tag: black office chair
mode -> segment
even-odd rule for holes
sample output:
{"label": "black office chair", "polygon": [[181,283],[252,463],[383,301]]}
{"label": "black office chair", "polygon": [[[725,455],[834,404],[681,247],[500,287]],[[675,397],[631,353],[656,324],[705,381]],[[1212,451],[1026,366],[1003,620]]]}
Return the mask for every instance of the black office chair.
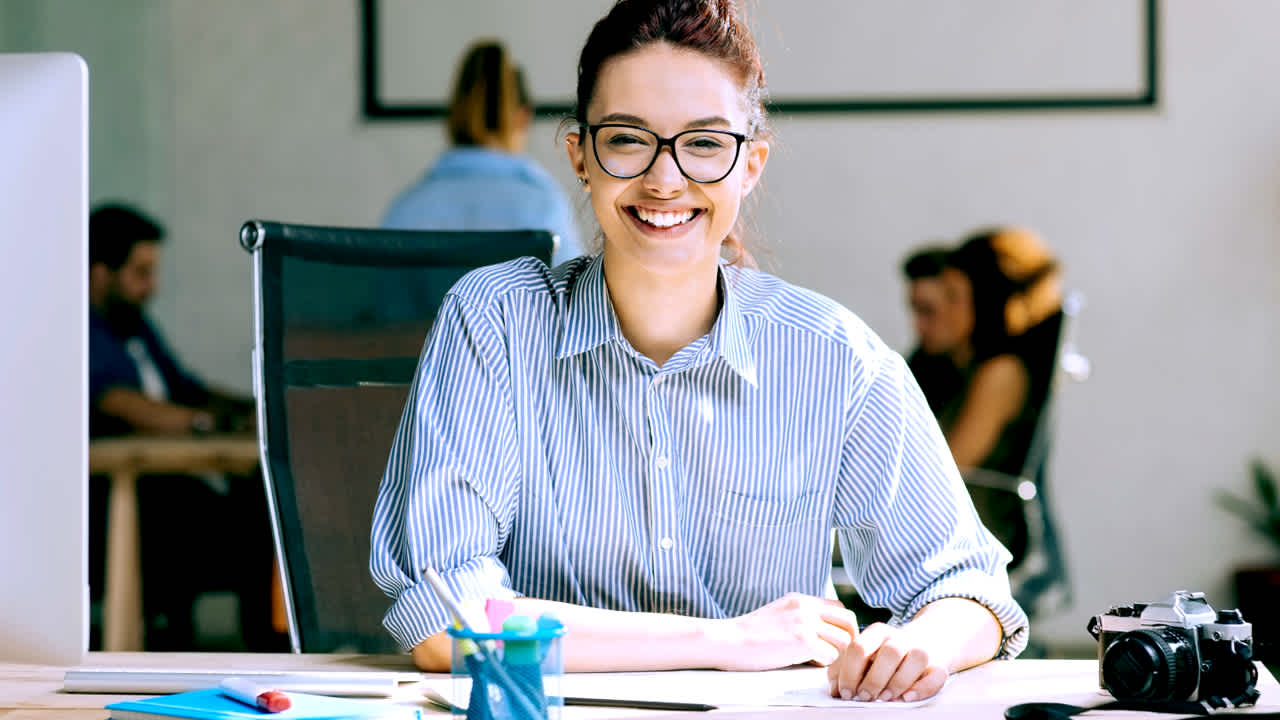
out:
{"label": "black office chair", "polygon": [[449,286],[470,269],[527,255],[548,262],[556,239],[545,231],[478,232],[400,231],[308,226],[253,220],[241,227],[240,244],[253,255],[256,341],[253,364],[263,473],[272,512],[274,542],[282,577],[291,646],[294,652],[393,652],[397,648],[380,621],[391,602],[373,584],[368,571],[372,509],[420,353],[437,310]]}
{"label": "black office chair", "polygon": [[1009,571],[1010,582],[1015,597],[1031,619],[1039,618],[1061,610],[1070,604],[1072,596],[1068,569],[1052,508],[1048,484],[1048,467],[1054,427],[1054,408],[1056,396],[1064,379],[1081,382],[1087,379],[1091,369],[1089,360],[1078,351],[1074,336],[1075,322],[1085,302],[1079,291],[1066,294],[1061,312],[1028,333],[1048,333],[1047,342],[1038,342],[1040,356],[1032,355],[1027,362],[1043,362],[1048,368],[1037,383],[1034,371],[1030,401],[1038,404],[1040,408],[1021,473],[1012,475],[985,469],[967,469],[962,472],[969,490],[1010,498],[1012,504],[1021,510],[1015,541],[1005,540],[1016,554],[1016,561]]}

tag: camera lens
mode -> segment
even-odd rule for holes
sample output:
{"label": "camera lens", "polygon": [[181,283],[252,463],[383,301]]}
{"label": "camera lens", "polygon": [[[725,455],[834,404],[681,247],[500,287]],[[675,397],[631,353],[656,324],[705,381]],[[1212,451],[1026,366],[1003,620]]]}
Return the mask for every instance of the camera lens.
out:
{"label": "camera lens", "polygon": [[1104,687],[1119,700],[1130,701],[1160,702],[1189,699],[1197,686],[1198,672],[1195,649],[1185,634],[1172,628],[1134,630],[1121,634],[1104,652],[1101,673]]}

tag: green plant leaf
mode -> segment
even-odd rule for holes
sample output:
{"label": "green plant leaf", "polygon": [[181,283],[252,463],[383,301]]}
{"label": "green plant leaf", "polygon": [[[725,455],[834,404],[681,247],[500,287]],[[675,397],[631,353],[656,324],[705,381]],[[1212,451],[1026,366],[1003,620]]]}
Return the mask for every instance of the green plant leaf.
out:
{"label": "green plant leaf", "polygon": [[1265,524],[1265,514],[1257,507],[1255,503],[1223,490],[1219,490],[1215,495],[1218,502],[1225,510],[1239,517],[1251,526],[1257,527]]}
{"label": "green plant leaf", "polygon": [[1277,483],[1274,475],[1266,465],[1259,458],[1251,461],[1251,471],[1256,489],[1264,507],[1269,513],[1274,514],[1280,511],[1280,505],[1278,505]]}
{"label": "green plant leaf", "polygon": [[1258,458],[1250,460],[1249,468],[1256,496],[1247,498],[1219,489],[1214,493],[1217,503],[1227,511],[1238,517],[1248,526],[1280,548],[1280,501],[1275,474]]}

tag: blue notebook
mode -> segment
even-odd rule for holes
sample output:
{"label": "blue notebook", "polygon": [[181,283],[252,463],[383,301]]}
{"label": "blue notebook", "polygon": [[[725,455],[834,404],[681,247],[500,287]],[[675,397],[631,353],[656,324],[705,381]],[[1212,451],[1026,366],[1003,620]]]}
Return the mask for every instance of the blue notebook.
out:
{"label": "blue notebook", "polygon": [[386,701],[352,699],[294,692],[288,693],[293,705],[287,710],[277,713],[263,712],[225,695],[216,689],[206,689],[115,703],[106,706],[112,720],[157,720],[165,718],[204,720],[237,720],[248,718],[277,720],[421,720],[422,714],[418,707],[393,705]]}

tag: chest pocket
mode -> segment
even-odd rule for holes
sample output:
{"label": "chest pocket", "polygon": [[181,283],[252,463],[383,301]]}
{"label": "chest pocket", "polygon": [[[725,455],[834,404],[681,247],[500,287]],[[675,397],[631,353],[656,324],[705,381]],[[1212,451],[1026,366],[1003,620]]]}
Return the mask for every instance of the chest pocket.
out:
{"label": "chest pocket", "polygon": [[758,498],[731,491],[724,491],[715,514],[707,581],[708,587],[727,614],[734,616],[749,612],[790,592],[820,594],[825,577],[822,570],[830,562],[830,547],[824,547],[830,511],[821,493],[811,492],[788,498]]}

